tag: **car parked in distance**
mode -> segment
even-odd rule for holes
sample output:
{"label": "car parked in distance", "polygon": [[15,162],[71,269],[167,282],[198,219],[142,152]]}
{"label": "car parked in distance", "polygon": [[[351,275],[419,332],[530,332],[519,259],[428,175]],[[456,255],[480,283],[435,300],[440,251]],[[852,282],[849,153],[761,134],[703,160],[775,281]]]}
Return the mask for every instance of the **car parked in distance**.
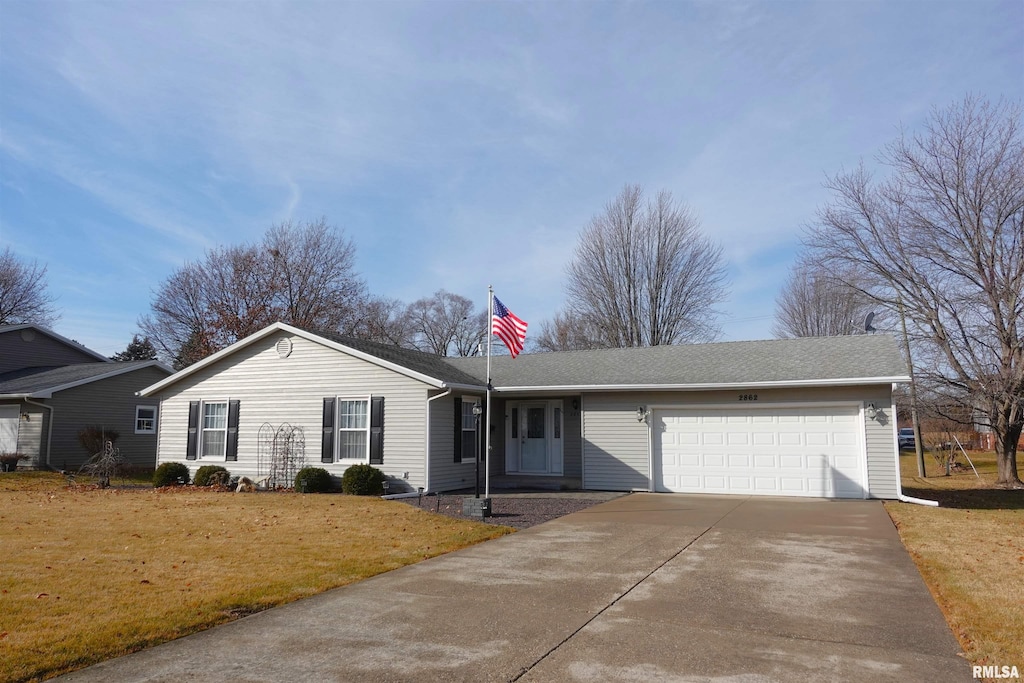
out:
{"label": "car parked in distance", "polygon": [[916,448],[916,441],[913,427],[908,427],[899,429],[898,434],[898,445],[900,449],[912,449]]}

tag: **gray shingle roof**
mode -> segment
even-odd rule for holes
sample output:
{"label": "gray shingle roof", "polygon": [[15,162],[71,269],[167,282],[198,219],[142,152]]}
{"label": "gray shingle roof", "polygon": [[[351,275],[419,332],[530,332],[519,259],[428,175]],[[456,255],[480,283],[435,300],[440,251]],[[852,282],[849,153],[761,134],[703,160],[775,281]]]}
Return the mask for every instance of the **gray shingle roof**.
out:
{"label": "gray shingle roof", "polygon": [[482,386],[484,382],[482,376],[478,377],[448,363],[445,358],[429,353],[320,331],[311,331],[316,335],[427,376],[449,384],[460,384]]}
{"label": "gray shingle roof", "polygon": [[127,362],[102,362],[75,364],[58,367],[31,367],[0,374],[0,395],[27,395],[43,393],[68,384],[88,382],[104,375],[125,372],[137,367],[152,365],[154,361],[131,361]]}
{"label": "gray shingle roof", "polygon": [[[894,339],[888,334],[734,342],[625,349],[610,349],[570,352],[526,354],[513,359],[507,356],[492,357],[492,383],[497,390],[521,387],[658,386],[739,385],[769,383],[838,383],[844,380],[873,378],[886,381],[906,377],[906,366]],[[486,374],[486,358],[453,358],[445,360],[458,369],[481,378]]]}

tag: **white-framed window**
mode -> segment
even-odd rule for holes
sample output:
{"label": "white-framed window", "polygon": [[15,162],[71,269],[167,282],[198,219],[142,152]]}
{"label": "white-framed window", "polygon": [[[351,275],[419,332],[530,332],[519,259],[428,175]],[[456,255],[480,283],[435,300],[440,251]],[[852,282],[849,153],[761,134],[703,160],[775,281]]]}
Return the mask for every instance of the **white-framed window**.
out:
{"label": "white-framed window", "polygon": [[135,425],[134,434],[156,434],[157,421],[157,406],[140,406],[135,407]]}
{"label": "white-framed window", "polygon": [[461,406],[462,419],[461,430],[461,456],[462,462],[473,462],[477,454],[477,428],[476,424],[477,418],[473,413],[473,409],[477,402],[469,397],[463,399]]}
{"label": "white-framed window", "polygon": [[224,458],[226,453],[228,418],[228,401],[210,401],[202,403],[201,421],[200,458]]}
{"label": "white-framed window", "polygon": [[370,452],[370,397],[353,398],[347,397],[337,397],[337,429],[338,435],[337,460],[347,462],[368,462]]}

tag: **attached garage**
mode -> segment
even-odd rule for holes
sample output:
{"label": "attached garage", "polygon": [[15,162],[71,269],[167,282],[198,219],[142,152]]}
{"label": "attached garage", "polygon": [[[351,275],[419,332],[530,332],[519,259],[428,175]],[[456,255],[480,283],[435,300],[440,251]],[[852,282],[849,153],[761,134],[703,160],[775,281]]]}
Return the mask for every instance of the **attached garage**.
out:
{"label": "attached garage", "polygon": [[859,405],[780,405],[751,407],[696,407],[653,409],[651,417],[652,451],[655,490],[665,492],[800,496],[834,498],[867,498],[866,463],[862,436],[864,428]]}

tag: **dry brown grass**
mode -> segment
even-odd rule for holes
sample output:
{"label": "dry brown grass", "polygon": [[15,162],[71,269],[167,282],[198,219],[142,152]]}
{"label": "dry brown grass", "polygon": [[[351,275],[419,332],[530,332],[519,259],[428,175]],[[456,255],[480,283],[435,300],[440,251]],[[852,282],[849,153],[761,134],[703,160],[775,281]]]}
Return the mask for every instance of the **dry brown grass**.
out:
{"label": "dry brown grass", "polygon": [[21,472],[0,476],[0,680],[13,681],[46,678],[188,634],[256,611],[291,601],[508,533],[510,529],[431,514],[400,502],[339,495],[305,495],[286,493],[236,494],[190,488],[174,490],[68,488],[63,476],[45,473]]}
{"label": "dry brown grass", "polygon": [[[899,529],[901,537],[971,662],[975,664],[1014,665],[1024,671],[1024,491],[1010,491],[993,488],[996,475],[994,453],[969,452],[982,478],[978,479],[970,468],[945,477],[943,468],[926,453],[926,479],[918,478],[915,454],[906,451],[900,458],[904,489],[908,495],[941,501],[938,509],[897,502],[886,503],[887,510]],[[960,461],[968,465],[961,454]]]}

